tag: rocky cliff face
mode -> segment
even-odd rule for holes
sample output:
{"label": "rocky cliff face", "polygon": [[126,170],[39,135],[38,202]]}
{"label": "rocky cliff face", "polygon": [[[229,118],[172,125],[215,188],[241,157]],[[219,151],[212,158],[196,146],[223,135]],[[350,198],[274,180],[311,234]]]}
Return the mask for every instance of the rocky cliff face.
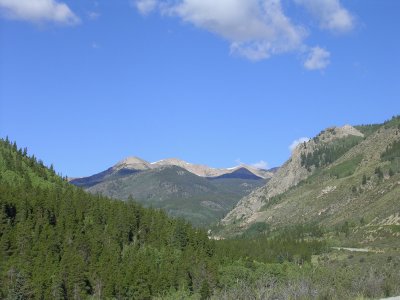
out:
{"label": "rocky cliff face", "polygon": [[294,149],[290,158],[276,173],[267,184],[263,187],[254,191],[250,194],[239,201],[235,208],[221,221],[221,225],[226,226],[235,223],[235,226],[245,227],[256,219],[258,211],[273,197],[282,193],[295,186],[300,182],[312,174],[314,170],[313,168],[309,169],[302,165],[302,156],[314,152],[317,147],[348,136],[354,136],[363,137],[362,133],[350,125],[346,125],[342,127],[333,127],[321,132],[318,136],[311,140],[300,144]]}

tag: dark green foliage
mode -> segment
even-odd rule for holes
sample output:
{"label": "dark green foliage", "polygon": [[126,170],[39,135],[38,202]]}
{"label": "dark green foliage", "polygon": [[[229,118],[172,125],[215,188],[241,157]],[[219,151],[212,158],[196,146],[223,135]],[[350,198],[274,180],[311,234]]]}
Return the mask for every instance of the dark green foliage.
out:
{"label": "dark green foliage", "polygon": [[400,117],[399,115],[397,116],[393,116],[392,119],[388,120],[389,121],[384,122],[384,126],[386,129],[391,128],[395,128],[400,129]]}
{"label": "dark green foliage", "polygon": [[367,137],[371,135],[377,131],[382,125],[380,124],[373,124],[369,125],[365,125],[355,126],[355,128],[361,132]]}
{"label": "dark green foliage", "polygon": [[[232,240],[211,241],[204,231],[194,228],[185,221],[171,218],[159,210],[144,208],[131,199],[124,202],[89,194],[69,184],[33,157],[27,157],[27,150],[18,150],[16,145],[0,139],[0,299],[219,299],[353,299],[360,295],[376,298],[400,294],[397,251],[393,253],[393,258],[387,260],[388,268],[368,273],[373,256],[368,255],[366,261],[361,264],[366,269],[358,269],[335,260],[328,262],[326,257],[332,253],[323,238],[327,232],[314,224],[293,227],[274,231],[266,223],[257,223],[249,228],[248,235]],[[355,235],[354,224],[346,222],[337,227],[338,234]],[[399,226],[391,225],[390,232],[400,232]],[[368,223],[361,219],[360,224]]]}
{"label": "dark green foliage", "polygon": [[399,160],[400,158],[400,141],[396,141],[386,148],[386,150],[381,156],[382,161],[388,161],[395,162]]}
{"label": "dark green foliage", "polygon": [[340,232],[344,233],[346,237],[348,237],[350,233],[350,225],[348,221],[345,221],[339,228],[339,232]]}
{"label": "dark green foliage", "polygon": [[311,153],[301,155],[301,165],[310,170],[312,166],[313,167],[318,168],[326,166],[334,162],[349,150],[363,140],[363,138],[354,136],[349,136],[333,142],[326,144],[320,145],[316,150]]}
{"label": "dark green foliage", "polygon": [[253,223],[243,234],[244,236],[249,237],[253,237],[258,236],[263,233],[267,231],[269,227],[267,223],[263,222],[255,222],[257,223]]}
{"label": "dark green foliage", "polygon": [[70,185],[34,158],[29,158],[15,146],[0,139],[0,298],[19,299],[82,299],[92,295],[102,299],[108,298],[129,299],[148,299],[171,289],[182,287],[196,291],[200,290],[205,277],[214,282],[216,273],[212,265],[215,243],[209,240],[205,232],[194,228],[184,221],[170,218],[162,211],[143,208],[131,200],[126,203],[88,194],[80,189]]}
{"label": "dark green foliage", "polygon": [[377,167],[375,170],[375,174],[377,175],[379,179],[382,179],[384,176],[382,171],[380,167]]}
{"label": "dark green foliage", "polygon": [[207,280],[204,280],[201,287],[200,292],[201,300],[206,300],[210,298],[211,294],[210,288],[208,283]]}
{"label": "dark green foliage", "polygon": [[362,178],[362,185],[365,185],[367,182],[367,178],[365,174],[364,174]]}
{"label": "dark green foliage", "polygon": [[350,176],[354,173],[362,160],[362,156],[357,156],[352,159],[348,160],[337,165],[329,169],[328,172],[331,176],[333,176],[337,178],[341,178],[345,177]]}
{"label": "dark green foliage", "polygon": [[[325,243],[306,239],[314,234],[305,234],[303,229],[292,230],[278,234],[271,238],[243,239],[216,242],[209,240],[205,232],[194,228],[183,220],[171,219],[162,211],[144,208],[130,199],[126,202],[116,201],[97,195],[91,195],[69,184],[39,162],[15,150],[16,146],[0,140],[0,297],[14,299],[83,299],[89,297],[127,299],[150,299],[155,296],[182,289],[199,295],[203,299],[209,299],[220,280],[219,269],[245,259],[246,268],[252,269],[257,261],[265,263],[290,261],[300,264],[311,261],[311,255],[326,249]],[[268,226],[262,222],[251,226],[251,236],[268,230]]]}
{"label": "dark green foliage", "polygon": [[10,284],[9,288],[9,292],[7,298],[7,300],[22,300],[31,298],[32,294],[30,286],[28,284],[27,276],[18,271],[14,269],[10,269],[7,275],[8,275],[8,280]]}
{"label": "dark green foliage", "polygon": [[244,258],[251,264],[252,260],[265,263],[281,263],[285,261],[300,263],[311,262],[311,255],[323,253],[328,248],[325,242],[309,238],[322,236],[322,229],[316,226],[299,226],[285,229],[275,233],[270,236],[262,235],[255,237],[248,237],[245,233],[242,238],[231,240],[223,240],[216,244],[216,250],[218,255],[225,258],[228,262],[233,262]]}
{"label": "dark green foliage", "polygon": [[263,211],[264,211],[276,204],[283,198],[281,197],[285,194],[281,194],[276,196],[275,196],[268,199],[268,202],[267,200],[264,196],[264,200],[265,198],[264,202],[266,202],[260,210]]}

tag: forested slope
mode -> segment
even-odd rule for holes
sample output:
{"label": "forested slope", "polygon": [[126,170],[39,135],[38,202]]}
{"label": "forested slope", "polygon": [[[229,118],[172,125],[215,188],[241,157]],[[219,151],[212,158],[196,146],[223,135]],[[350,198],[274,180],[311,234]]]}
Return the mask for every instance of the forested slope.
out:
{"label": "forested slope", "polygon": [[[397,249],[387,249],[383,252],[360,253],[349,256],[332,251],[330,246],[341,246],[336,242],[349,233],[343,230],[337,232],[333,240],[330,232],[316,226],[298,226],[273,230],[264,223],[256,223],[247,230],[245,235],[237,239],[217,241],[209,240],[205,232],[194,228],[184,221],[170,218],[163,211],[144,208],[132,200],[124,202],[90,194],[68,183],[35,158],[27,156],[26,150],[19,150],[15,144],[0,139],[0,299],[225,299],[354,299],[359,296],[375,298],[400,294],[400,260]],[[388,158],[394,149],[388,148]]]}
{"label": "forested slope", "polygon": [[79,299],[92,295],[102,299],[110,297],[143,299],[181,287],[194,291],[199,290],[205,281],[213,282],[216,274],[210,259],[214,254],[214,243],[209,241],[205,232],[195,229],[183,221],[169,218],[161,211],[144,208],[132,201],[125,203],[89,194],[69,184],[33,157],[28,157],[25,150],[18,150],[17,146],[1,139],[0,144],[0,298],[21,299],[33,298],[38,299]]}

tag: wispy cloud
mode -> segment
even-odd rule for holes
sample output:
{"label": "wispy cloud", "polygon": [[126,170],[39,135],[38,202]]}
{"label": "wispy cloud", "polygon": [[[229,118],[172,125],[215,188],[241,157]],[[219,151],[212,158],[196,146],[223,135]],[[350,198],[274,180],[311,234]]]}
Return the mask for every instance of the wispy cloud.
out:
{"label": "wispy cloud", "polygon": [[244,164],[241,160],[240,158],[239,158],[235,160],[236,165],[243,165]]}
{"label": "wispy cloud", "polygon": [[309,70],[321,70],[326,68],[330,63],[330,57],[331,53],[326,50],[317,46],[310,49],[308,56],[305,62],[304,63],[304,67]]}
{"label": "wispy cloud", "polygon": [[65,3],[58,2],[54,0],[0,0],[0,10],[3,16],[8,18],[22,20],[32,22],[52,22],[61,24],[72,25],[80,23],[80,20]]}
{"label": "wispy cloud", "polygon": [[[304,66],[309,70],[314,70],[326,67],[329,63],[329,52],[321,48],[308,46],[305,41],[310,32],[301,24],[297,24],[291,20],[285,12],[281,0],[167,0],[132,0],[139,12],[144,15],[157,11],[165,16],[179,17],[185,22],[218,35],[228,41],[230,45],[230,54],[241,56],[253,61],[267,59],[274,55],[297,52],[304,53],[304,49],[308,49],[310,56]],[[350,13],[340,5],[339,0],[292,0],[303,6],[319,19],[321,27],[336,31],[350,30],[353,26],[353,19]]]}
{"label": "wispy cloud", "polygon": [[336,32],[346,32],[351,31],[354,27],[355,19],[353,15],[346,9],[342,6],[339,0],[295,0],[296,3],[305,7],[319,22],[321,28]]}
{"label": "wispy cloud", "polygon": [[296,25],[284,14],[280,0],[252,0],[248,1],[238,0],[183,0],[175,2],[160,2],[156,0],[136,0],[136,5],[139,11],[143,14],[147,14],[157,8],[163,15],[176,16],[188,23],[216,34],[227,40],[230,44],[230,54],[242,56],[255,61],[268,58],[273,55],[290,52],[300,48],[308,32],[301,26]]}
{"label": "wispy cloud", "polygon": [[251,1],[235,0],[184,0],[178,4],[165,8],[164,6],[164,12],[181,17],[186,22],[191,23],[197,27],[202,28],[221,36],[230,42],[230,49],[232,54],[240,55],[252,60],[268,59],[271,55],[289,52],[297,49],[302,45],[303,41],[307,34],[305,29],[292,23],[292,22],[284,13],[280,1],[276,0]]}
{"label": "wispy cloud", "polygon": [[294,151],[297,147],[298,145],[302,143],[307,142],[311,139],[307,137],[301,137],[301,138],[294,140],[289,147],[290,152],[291,151]]}
{"label": "wispy cloud", "polygon": [[91,11],[87,13],[87,15],[90,20],[94,20],[98,19],[101,15],[99,12]]}
{"label": "wispy cloud", "polygon": [[236,159],[235,162],[237,166],[245,165],[260,169],[268,169],[269,165],[266,161],[262,160],[261,160],[258,162],[250,164],[247,164],[241,161],[241,159]]}
{"label": "wispy cloud", "polygon": [[149,13],[154,10],[157,6],[158,5],[158,1],[156,0],[137,0],[132,2],[134,4],[141,14],[145,15]]}
{"label": "wispy cloud", "polygon": [[251,165],[251,166],[259,169],[268,169],[269,166],[268,163],[263,160],[260,161],[252,164]]}

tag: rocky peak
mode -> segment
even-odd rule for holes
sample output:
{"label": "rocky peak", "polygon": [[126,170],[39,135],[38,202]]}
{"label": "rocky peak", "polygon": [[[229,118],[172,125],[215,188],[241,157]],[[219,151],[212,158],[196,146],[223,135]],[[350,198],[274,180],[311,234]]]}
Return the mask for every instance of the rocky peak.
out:
{"label": "rocky peak", "polygon": [[149,163],[146,161],[140,158],[136,157],[129,157],[120,161],[115,165],[113,167],[114,170],[127,169],[143,170],[147,170],[151,168]]}
{"label": "rocky peak", "polygon": [[191,164],[183,160],[176,158],[169,158],[167,159],[163,159],[159,161],[151,163],[151,164],[153,167],[158,166],[163,166],[167,165],[171,166],[182,166],[191,165]]}
{"label": "rocky peak", "polygon": [[328,143],[334,140],[346,137],[350,135],[363,137],[364,135],[359,131],[350,125],[346,125],[342,127],[332,127],[323,131],[315,138],[300,144],[293,150],[290,158],[275,174],[265,186],[256,190],[249,195],[240,200],[236,207],[220,222],[223,224],[227,224],[240,219],[243,226],[253,221],[261,207],[269,201],[269,199],[286,191],[311,175],[313,170],[307,170],[301,163],[303,154],[311,153],[317,149],[320,144]]}
{"label": "rocky peak", "polygon": [[352,126],[350,125],[345,125],[341,127],[331,127],[324,130],[315,138],[312,140],[318,140],[324,142],[329,142],[333,140],[342,138],[351,135],[355,136],[364,137],[364,134]]}

